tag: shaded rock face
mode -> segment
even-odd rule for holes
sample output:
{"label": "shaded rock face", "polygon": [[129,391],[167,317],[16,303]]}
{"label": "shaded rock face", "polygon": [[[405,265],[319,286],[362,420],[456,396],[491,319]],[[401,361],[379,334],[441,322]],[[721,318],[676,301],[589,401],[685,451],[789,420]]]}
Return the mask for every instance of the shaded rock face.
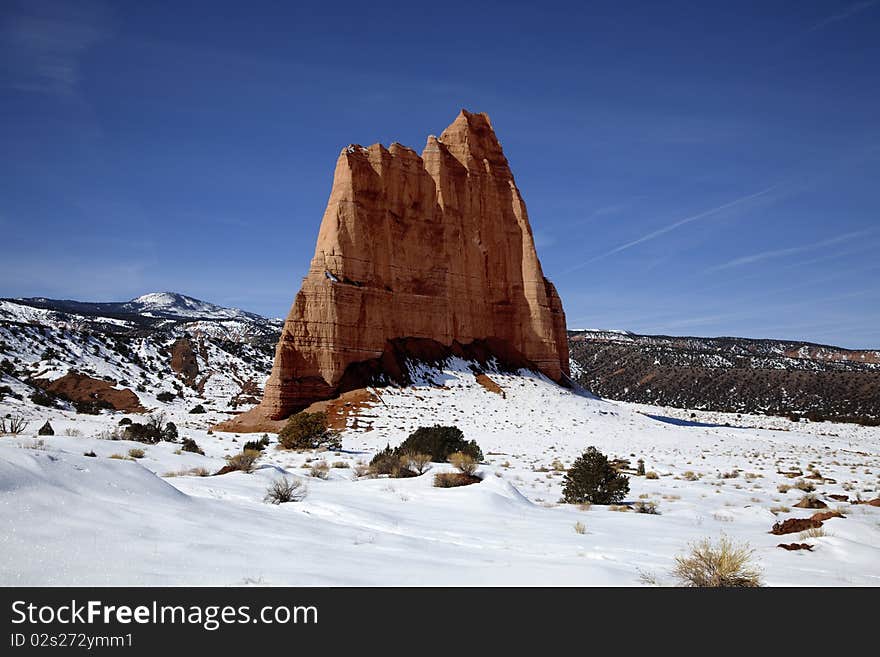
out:
{"label": "shaded rock face", "polygon": [[390,341],[406,338],[430,340],[445,347],[492,343],[558,381],[568,376],[568,349],[563,307],[553,284],[544,277],[535,247],[526,208],[487,115],[463,111],[438,139],[431,135],[421,155],[401,144],[346,147],[339,156],[330,198],[323,218],[311,267],[295,299],[276,350],[274,365],[261,405],[251,413],[252,418],[281,419],[315,401],[333,396],[353,364],[380,360]]}
{"label": "shaded rock face", "polygon": [[171,369],[175,372],[189,385],[193,385],[199,373],[199,367],[195,352],[191,341],[186,338],[180,338],[174,342],[171,348]]}
{"label": "shaded rock face", "polygon": [[146,411],[136,394],[128,388],[117,389],[108,381],[92,378],[86,375],[72,371],[51,382],[34,381],[47,390],[75,402],[102,402],[114,410],[138,413]]}

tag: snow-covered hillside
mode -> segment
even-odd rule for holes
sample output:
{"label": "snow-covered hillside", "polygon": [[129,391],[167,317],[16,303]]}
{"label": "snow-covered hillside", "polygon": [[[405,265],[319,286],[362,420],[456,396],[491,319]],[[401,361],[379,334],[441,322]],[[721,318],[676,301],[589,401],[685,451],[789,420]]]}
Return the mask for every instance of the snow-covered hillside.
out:
{"label": "snow-covered hillside", "polygon": [[[112,439],[121,413],[81,416],[65,409],[24,408],[29,424],[24,434],[0,439],[0,584],[73,584],[474,585],[631,585],[672,583],[669,570],[692,541],[723,536],[751,545],[767,585],[880,585],[880,507],[852,503],[877,497],[880,468],[880,429],[732,415],[690,414],[602,401],[529,372],[473,374],[469,363],[452,360],[438,370],[417,368],[414,387],[376,389],[348,418],[341,450],[296,452],[276,449],[274,435],[253,474],[197,475],[217,471],[251,436],[207,431],[224,413],[190,414],[179,403],[166,410],[183,436],[195,439],[206,455],[182,452],[178,443],[141,444]],[[433,475],[452,466],[436,463],[422,476],[405,479],[359,477],[360,466],[387,444],[397,445],[414,427],[436,423],[457,425],[483,448],[482,482],[462,488],[433,488]],[[640,457],[656,478],[633,475],[627,502],[655,502],[659,514],[638,513],[626,506],[581,508],[560,503],[563,470],[589,445],[633,463]],[[818,498],[846,517],[829,519],[811,536],[769,534],[774,521],[815,513],[794,506],[804,494],[792,485],[801,481],[814,484]],[[303,502],[275,506],[262,502],[268,483],[281,476],[302,481],[309,491]],[[813,551],[786,551],[775,546],[795,541],[809,543]],[[313,466],[324,461],[331,466],[326,480],[311,475]],[[34,431],[48,419],[56,433],[41,440]],[[145,451],[137,460],[118,459],[134,447]],[[0,413],[12,411],[8,399],[0,401]],[[848,503],[829,496],[848,496]]]}
{"label": "snow-covered hillside", "polygon": [[[41,390],[71,371],[111,384],[115,390],[130,389],[146,408],[192,407],[201,404],[224,410],[248,408],[257,402],[272,364],[275,343],[280,332],[280,322],[235,309],[227,309],[175,293],[154,293],[123,303],[89,303],[42,299],[0,300],[0,394],[12,408],[27,408],[35,397],[47,401]],[[62,408],[70,408],[71,399],[61,396],[49,401]],[[157,400],[164,393],[174,399]]]}

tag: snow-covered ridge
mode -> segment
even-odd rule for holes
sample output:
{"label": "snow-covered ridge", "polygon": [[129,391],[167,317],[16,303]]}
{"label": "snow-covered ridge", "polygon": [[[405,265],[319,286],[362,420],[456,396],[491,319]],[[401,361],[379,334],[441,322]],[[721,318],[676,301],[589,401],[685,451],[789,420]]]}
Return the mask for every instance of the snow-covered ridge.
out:
{"label": "snow-covered ridge", "polygon": [[260,316],[237,308],[227,308],[178,293],[170,292],[155,292],[139,296],[133,299],[126,304],[135,311],[148,316],[170,316],[186,318],[215,319],[265,319]]}

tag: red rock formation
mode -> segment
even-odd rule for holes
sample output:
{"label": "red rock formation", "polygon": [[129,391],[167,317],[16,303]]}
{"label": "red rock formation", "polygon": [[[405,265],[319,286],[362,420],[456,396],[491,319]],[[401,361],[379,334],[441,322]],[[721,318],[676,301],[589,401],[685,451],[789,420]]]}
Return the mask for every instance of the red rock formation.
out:
{"label": "red rock formation", "polygon": [[115,410],[136,413],[143,413],[147,410],[142,406],[136,394],[128,388],[117,389],[113,386],[117,383],[90,377],[75,371],[71,371],[54,381],[36,380],[34,383],[53,393],[75,402],[104,404]]}
{"label": "red rock formation", "polygon": [[439,138],[430,135],[422,155],[402,145],[349,146],[340,153],[312,264],[287,318],[261,405],[235,422],[237,431],[269,419],[281,419],[313,402],[336,395],[348,369],[365,361],[381,362],[395,338],[417,338],[460,348],[474,344],[491,345],[502,359],[529,363],[557,382],[568,376],[568,352],[563,307],[554,287],[544,276],[537,256],[525,206],[487,115],[463,111]]}

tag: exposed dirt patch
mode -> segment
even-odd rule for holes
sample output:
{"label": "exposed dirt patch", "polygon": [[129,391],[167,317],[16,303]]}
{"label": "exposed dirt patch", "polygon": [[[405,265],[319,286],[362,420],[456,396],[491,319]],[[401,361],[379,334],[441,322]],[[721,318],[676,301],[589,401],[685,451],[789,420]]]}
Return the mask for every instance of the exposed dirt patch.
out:
{"label": "exposed dirt patch", "polygon": [[366,389],[359,389],[342,393],[338,398],[316,402],[307,407],[306,411],[311,412],[323,411],[327,414],[328,423],[332,429],[343,430],[347,427],[348,419],[353,416],[353,422],[360,430],[369,430],[371,423],[367,420],[360,417],[360,412],[372,404],[382,402],[377,395]]}
{"label": "exposed dirt patch", "polygon": [[791,543],[787,544],[781,543],[776,547],[782,548],[789,551],[794,551],[801,550],[812,551],[813,547],[812,545],[805,543]]}
{"label": "exposed dirt patch", "polygon": [[[330,428],[337,430],[345,430],[349,418],[353,417],[352,424],[362,430],[370,430],[369,418],[363,416],[362,411],[371,404],[381,403],[381,398],[366,389],[358,389],[343,393],[333,399],[314,402],[303,410],[309,412],[326,412]],[[266,419],[258,406],[212,427],[217,431],[247,433],[261,432],[278,433],[285,426],[287,419],[276,420]]]}
{"label": "exposed dirt patch", "polygon": [[845,518],[844,515],[836,511],[828,511],[824,512],[820,512],[812,515],[810,519],[816,521],[823,522],[832,518]]}
{"label": "exposed dirt patch", "polygon": [[500,385],[499,385],[487,375],[482,373],[476,375],[476,379],[477,383],[490,392],[501,395],[504,398],[506,398],[506,394]]}
{"label": "exposed dirt patch", "polygon": [[247,411],[211,427],[215,431],[245,433],[279,433],[286,423],[286,419],[278,420],[267,419],[259,407],[255,407]]}
{"label": "exposed dirt patch", "polygon": [[850,501],[848,495],[838,494],[831,494],[827,497],[836,501],[846,502]]}
{"label": "exposed dirt patch", "polygon": [[796,533],[818,527],[822,526],[822,522],[811,518],[791,518],[784,521],[775,523],[772,528],[770,533],[777,535],[782,535]]}

